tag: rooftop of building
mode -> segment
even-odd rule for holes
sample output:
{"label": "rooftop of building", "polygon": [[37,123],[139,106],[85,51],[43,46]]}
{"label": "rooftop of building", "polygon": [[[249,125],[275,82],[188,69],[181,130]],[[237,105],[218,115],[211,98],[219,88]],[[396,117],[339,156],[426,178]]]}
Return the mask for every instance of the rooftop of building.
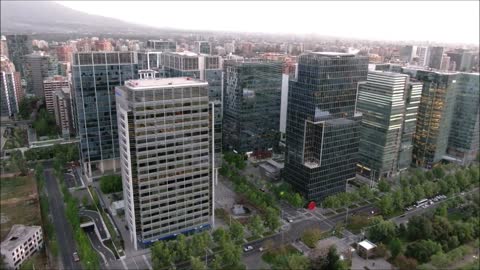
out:
{"label": "rooftop of building", "polygon": [[368,240],[365,240],[357,244],[366,250],[370,250],[376,247],[376,245]]}
{"label": "rooftop of building", "polygon": [[309,54],[319,55],[320,56],[337,57],[353,57],[356,55],[351,53],[333,52],[309,52]]}
{"label": "rooftop of building", "polygon": [[55,75],[51,77],[47,77],[44,79],[44,83],[57,82],[68,82],[68,77],[59,75]]}
{"label": "rooftop of building", "polygon": [[196,85],[208,85],[208,83],[200,80],[188,77],[176,77],[172,78],[163,78],[145,79],[129,80],[125,82],[125,87],[134,90],[142,90],[150,88],[156,88],[181,86]]}
{"label": "rooftop of building", "polygon": [[374,71],[369,71],[369,73],[376,74],[380,74],[393,77],[408,77],[408,75],[406,74],[394,72],[389,71],[373,70]]}
{"label": "rooftop of building", "polygon": [[11,228],[9,233],[1,244],[1,249],[10,251],[15,249],[18,245],[23,244],[31,235],[33,233],[42,228],[39,226],[27,226],[19,224],[15,224]]}

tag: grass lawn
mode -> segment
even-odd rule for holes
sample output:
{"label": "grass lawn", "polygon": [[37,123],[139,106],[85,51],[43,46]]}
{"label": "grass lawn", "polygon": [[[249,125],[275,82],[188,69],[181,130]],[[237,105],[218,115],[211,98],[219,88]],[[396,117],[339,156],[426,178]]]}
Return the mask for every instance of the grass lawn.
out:
{"label": "grass lawn", "polygon": [[12,225],[16,224],[33,225],[41,225],[41,220],[39,203],[36,188],[36,183],[32,176],[24,176],[26,177],[5,178],[0,180],[0,207],[1,225],[0,236],[2,240],[8,233]]}

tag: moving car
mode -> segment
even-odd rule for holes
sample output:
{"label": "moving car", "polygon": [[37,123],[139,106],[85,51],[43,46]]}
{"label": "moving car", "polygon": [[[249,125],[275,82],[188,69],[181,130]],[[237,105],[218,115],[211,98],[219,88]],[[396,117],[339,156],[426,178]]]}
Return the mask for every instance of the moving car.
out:
{"label": "moving car", "polygon": [[73,255],[74,261],[76,262],[80,261],[80,259],[77,252],[74,252]]}

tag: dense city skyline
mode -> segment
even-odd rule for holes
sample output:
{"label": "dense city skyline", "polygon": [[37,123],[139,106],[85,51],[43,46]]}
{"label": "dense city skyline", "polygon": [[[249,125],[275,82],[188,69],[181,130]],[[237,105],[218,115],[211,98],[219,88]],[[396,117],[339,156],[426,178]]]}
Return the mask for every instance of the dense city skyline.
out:
{"label": "dense city skyline", "polygon": [[[79,11],[123,20],[128,22],[163,28],[220,31],[256,32],[294,34],[314,34],[326,36],[397,41],[403,40],[457,43],[477,43],[479,39],[479,28],[478,24],[479,10],[479,1],[434,2],[426,1],[417,2],[345,1],[335,2],[319,1],[295,2],[245,1],[221,2],[217,1],[143,2],[120,1],[113,4],[109,1],[56,1],[61,4]],[[172,11],[177,10],[183,14],[180,18],[176,12],[162,12],[162,10]],[[468,29],[469,35],[464,35],[460,29]],[[423,26],[432,24],[436,27],[428,27],[428,32]],[[208,12],[213,16],[204,16]],[[339,16],[345,19],[339,20]]]}

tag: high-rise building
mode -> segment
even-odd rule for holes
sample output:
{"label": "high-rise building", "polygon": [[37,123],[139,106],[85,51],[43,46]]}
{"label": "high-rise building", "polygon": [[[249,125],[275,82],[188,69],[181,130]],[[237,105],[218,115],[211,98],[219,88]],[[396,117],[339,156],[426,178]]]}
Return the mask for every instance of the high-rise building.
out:
{"label": "high-rise building", "polygon": [[1,102],[0,106],[1,108],[0,112],[2,117],[11,117],[17,114],[19,110],[19,102],[23,99],[24,95],[23,89],[21,85],[20,74],[19,72],[16,72],[14,64],[6,57],[0,56],[0,86]]}
{"label": "high-rise building", "polygon": [[400,50],[400,60],[407,63],[411,63],[412,62],[414,57],[416,56],[417,48],[416,46],[409,45],[402,47]]}
{"label": "high-rise building", "polygon": [[309,200],[321,201],[327,196],[346,190],[346,184],[349,179],[355,178],[358,155],[359,133],[361,114],[356,112],[356,101],[358,84],[367,79],[368,65],[368,57],[345,53],[311,52],[300,55],[298,59],[298,75],[296,80],[289,81],[289,89],[286,134],[286,158],[284,179]]}
{"label": "high-rise building", "polygon": [[440,70],[445,71],[451,70],[450,69],[450,57],[446,54],[445,53],[442,57],[442,61],[441,65]]}
{"label": "high-rise building", "polygon": [[[160,77],[170,78],[179,77],[190,77],[202,80],[208,82],[208,94],[210,101],[214,102],[212,107],[215,121],[215,131],[214,138],[215,150],[219,157],[222,151],[222,123],[223,115],[221,99],[222,101],[222,75],[223,61],[221,57],[217,56],[202,54],[198,54],[186,51],[187,52],[166,52],[161,54],[160,57],[161,72]],[[221,166],[220,162],[215,164]]]}
{"label": "high-rise building", "polygon": [[226,61],[224,64],[224,94],[223,99],[224,103],[223,112],[224,117],[223,140],[224,148],[244,153],[257,150],[267,150],[272,148],[278,144],[279,140],[280,111],[281,103],[282,69],[282,63],[273,61],[261,60],[248,60],[244,61]]}
{"label": "high-rise building", "polygon": [[61,127],[62,134],[65,138],[69,138],[71,134],[74,134],[75,130],[75,125],[73,115],[72,101],[71,92],[71,87],[66,87],[56,91],[53,98],[54,112],[57,126]]}
{"label": "high-rise building", "polygon": [[444,53],[444,47],[431,47],[428,49],[429,53],[429,62],[428,66],[431,68],[440,70],[442,67],[442,61]]}
{"label": "high-rise building", "polygon": [[450,61],[451,65],[454,61],[455,65],[455,71],[471,72],[472,68],[473,60],[475,53],[470,51],[467,51],[463,49],[456,49],[456,50],[445,53],[450,57]]}
{"label": "high-rise building", "polygon": [[176,50],[177,45],[175,41],[163,40],[148,40],[146,45],[147,49],[151,49],[156,50],[163,52],[175,52]]}
{"label": "high-rise building", "polygon": [[476,158],[479,148],[479,101],[478,99],[480,95],[479,74],[477,73],[459,73],[456,82],[457,94],[453,116],[453,121],[448,142],[448,147],[447,151],[449,155],[454,157],[463,165],[468,164]]}
{"label": "high-rise building", "polygon": [[9,57],[8,52],[8,47],[7,42],[5,36],[2,35],[0,38],[0,56],[6,57],[7,58]]}
{"label": "high-rise building", "polygon": [[124,86],[116,87],[115,94],[117,107],[118,137],[120,141],[120,150],[126,220],[130,235],[135,248],[147,246],[155,241],[174,237],[178,234],[194,232],[209,228],[213,222],[213,186],[211,174],[212,169],[210,139],[209,99],[207,90],[208,84],[191,78],[175,78],[153,79],[149,78],[127,81]]}
{"label": "high-rise building", "polygon": [[73,97],[75,104],[75,117],[77,125],[77,132],[80,138],[80,151],[82,167],[86,176],[92,177],[95,171],[118,171],[119,148],[117,130],[116,112],[114,90],[116,86],[123,85],[125,81],[138,78],[137,60],[135,52],[80,52],[73,55],[72,73]]}
{"label": "high-rise building", "polygon": [[416,52],[418,59],[418,65],[421,66],[428,66],[429,62],[429,58],[428,47],[417,47],[417,54]]}
{"label": "high-rise building", "polygon": [[58,74],[58,64],[54,58],[48,55],[41,53],[34,53],[25,56],[25,67],[24,65],[25,78],[27,82],[27,92],[31,93],[40,98],[43,98],[44,96],[43,82],[45,78],[54,76]]}
{"label": "high-rise building", "polygon": [[57,75],[52,77],[47,77],[43,82],[44,95],[45,99],[46,108],[48,112],[55,113],[55,104],[54,106],[56,92],[64,88],[70,88],[70,83],[67,77]]}
{"label": "high-rise building", "polygon": [[32,45],[32,41],[28,35],[6,35],[7,44],[9,56],[9,58],[15,66],[16,70],[20,72],[22,78],[25,76],[24,67],[25,60],[24,57],[29,54],[33,53]]}
{"label": "high-rise building", "polygon": [[418,112],[416,132],[414,138],[413,162],[418,166],[429,168],[443,159],[446,153],[453,115],[457,88],[456,89],[457,73],[452,73],[435,71],[419,70],[410,70],[405,69],[403,73],[408,73],[423,83],[421,100]]}
{"label": "high-rise building", "polygon": [[362,120],[360,132],[359,157],[358,167],[363,175],[376,180],[382,177],[389,177],[396,174],[398,166],[398,155],[400,149],[405,110],[405,93],[408,79],[408,75],[390,72],[372,71],[368,73],[366,84],[359,85],[357,110],[362,113]]}
{"label": "high-rise building", "polygon": [[195,44],[195,52],[199,53],[200,54],[211,54],[212,52],[212,50],[210,42],[206,41],[196,41]]}
{"label": "high-rise building", "polygon": [[410,79],[407,83],[406,90],[404,93],[405,111],[404,110],[403,120],[401,142],[399,151],[398,156],[398,170],[401,171],[408,169],[411,165],[412,161],[413,147],[413,139],[416,129],[418,110],[420,103],[421,96],[422,90],[422,84],[414,79]]}

